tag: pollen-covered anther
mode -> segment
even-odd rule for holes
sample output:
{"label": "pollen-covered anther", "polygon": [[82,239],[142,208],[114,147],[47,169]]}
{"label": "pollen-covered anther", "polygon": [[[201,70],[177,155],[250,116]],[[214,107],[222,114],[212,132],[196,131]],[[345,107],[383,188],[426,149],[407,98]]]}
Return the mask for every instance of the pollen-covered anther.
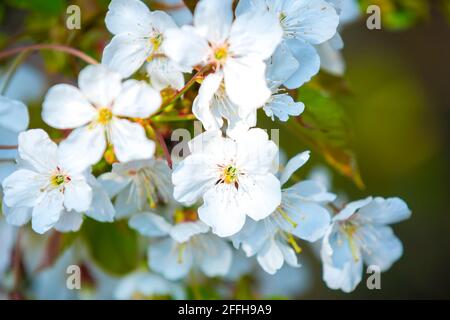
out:
{"label": "pollen-covered anther", "polygon": [[234,166],[233,165],[229,165],[225,167],[224,167],[222,175],[222,181],[227,184],[234,184],[238,182],[238,177],[239,173],[238,169]]}
{"label": "pollen-covered anther", "polygon": [[112,112],[109,108],[103,107],[98,110],[98,116],[97,121],[101,124],[105,125],[109,123],[111,120],[113,116]]}

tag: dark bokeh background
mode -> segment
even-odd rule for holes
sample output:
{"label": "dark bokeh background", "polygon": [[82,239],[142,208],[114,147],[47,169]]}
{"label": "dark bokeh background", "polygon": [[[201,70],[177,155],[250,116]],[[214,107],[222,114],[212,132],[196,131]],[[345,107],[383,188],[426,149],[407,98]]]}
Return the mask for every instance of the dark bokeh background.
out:
{"label": "dark bokeh background", "polygon": [[360,192],[345,180],[338,178],[337,186],[342,188],[355,197],[365,194],[401,197],[408,203],[413,212],[412,218],[395,226],[395,231],[404,244],[404,256],[387,272],[382,275],[382,290],[368,290],[364,284],[366,277],[352,295],[327,290],[317,273],[316,285],[305,298],[450,298],[450,197],[449,152],[450,80],[450,27],[435,7],[429,20],[406,31],[368,30],[363,19],[344,30],[343,35],[346,44],[345,53],[348,69],[346,77],[359,102],[350,109],[351,122],[355,137],[356,151],[366,190]]}

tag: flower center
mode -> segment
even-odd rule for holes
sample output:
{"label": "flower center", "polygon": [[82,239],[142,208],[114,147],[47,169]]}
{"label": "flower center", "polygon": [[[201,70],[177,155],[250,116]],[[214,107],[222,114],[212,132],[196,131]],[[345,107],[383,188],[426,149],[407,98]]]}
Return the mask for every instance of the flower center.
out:
{"label": "flower center", "polygon": [[187,222],[193,222],[198,221],[198,217],[197,212],[196,210],[188,209],[177,209],[174,214],[174,220],[175,224],[177,224]]}
{"label": "flower center", "polygon": [[105,107],[98,109],[98,116],[97,121],[101,124],[105,125],[109,123],[111,120],[113,116],[113,115],[110,109]]}
{"label": "flower center", "polygon": [[229,56],[229,49],[227,43],[216,47],[213,47],[212,59],[212,63],[215,64],[216,68],[218,68],[224,65],[226,61]]}
{"label": "flower center", "polygon": [[223,169],[222,178],[223,182],[227,184],[232,184],[236,182],[237,182],[239,173],[238,169],[234,166],[232,165],[228,165]]}
{"label": "flower center", "polygon": [[68,182],[71,181],[70,177],[64,173],[62,171],[58,166],[57,168],[52,174],[50,177],[50,185],[55,188],[59,187]]}

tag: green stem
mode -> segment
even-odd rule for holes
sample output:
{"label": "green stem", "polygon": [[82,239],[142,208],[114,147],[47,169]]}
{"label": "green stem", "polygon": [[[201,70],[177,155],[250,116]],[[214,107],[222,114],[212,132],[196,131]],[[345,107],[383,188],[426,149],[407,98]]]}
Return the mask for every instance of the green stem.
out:
{"label": "green stem", "polygon": [[6,72],[4,80],[0,89],[0,95],[5,95],[6,92],[11,82],[11,81],[19,66],[22,64],[29,54],[29,51],[23,51],[14,59],[11,65]]}

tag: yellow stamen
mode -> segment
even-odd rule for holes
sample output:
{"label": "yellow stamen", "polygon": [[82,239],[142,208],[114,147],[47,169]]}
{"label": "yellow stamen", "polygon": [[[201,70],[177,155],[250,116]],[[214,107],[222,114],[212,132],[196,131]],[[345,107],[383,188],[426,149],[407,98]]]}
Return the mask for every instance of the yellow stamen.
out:
{"label": "yellow stamen", "polygon": [[292,246],[296,253],[301,253],[302,251],[301,247],[298,245],[294,238],[291,234],[289,234],[287,239],[288,243]]}
{"label": "yellow stamen", "polygon": [[60,174],[55,174],[50,177],[50,182],[52,186],[57,187],[61,185],[66,181],[66,177],[64,175]]}
{"label": "yellow stamen", "polygon": [[286,212],[280,207],[278,207],[277,210],[285,220],[289,223],[295,228],[299,225],[298,224],[290,218]]}
{"label": "yellow stamen", "polygon": [[238,179],[238,175],[239,173],[237,168],[232,165],[228,165],[230,166],[225,167],[223,171],[222,177],[223,181],[227,184],[231,184],[235,183]]}
{"label": "yellow stamen", "polygon": [[176,224],[186,222],[193,222],[198,220],[198,215],[196,210],[184,209],[176,209],[174,215],[174,223]]}
{"label": "yellow stamen", "polygon": [[104,108],[100,108],[98,111],[98,115],[97,122],[104,125],[108,124],[111,120],[113,116],[113,115],[110,109],[105,107]]}
{"label": "yellow stamen", "polygon": [[352,256],[355,262],[359,262],[358,250],[357,246],[354,240],[354,234],[355,234],[357,230],[357,226],[351,223],[346,223],[343,227],[343,229],[347,237],[349,244]]}

